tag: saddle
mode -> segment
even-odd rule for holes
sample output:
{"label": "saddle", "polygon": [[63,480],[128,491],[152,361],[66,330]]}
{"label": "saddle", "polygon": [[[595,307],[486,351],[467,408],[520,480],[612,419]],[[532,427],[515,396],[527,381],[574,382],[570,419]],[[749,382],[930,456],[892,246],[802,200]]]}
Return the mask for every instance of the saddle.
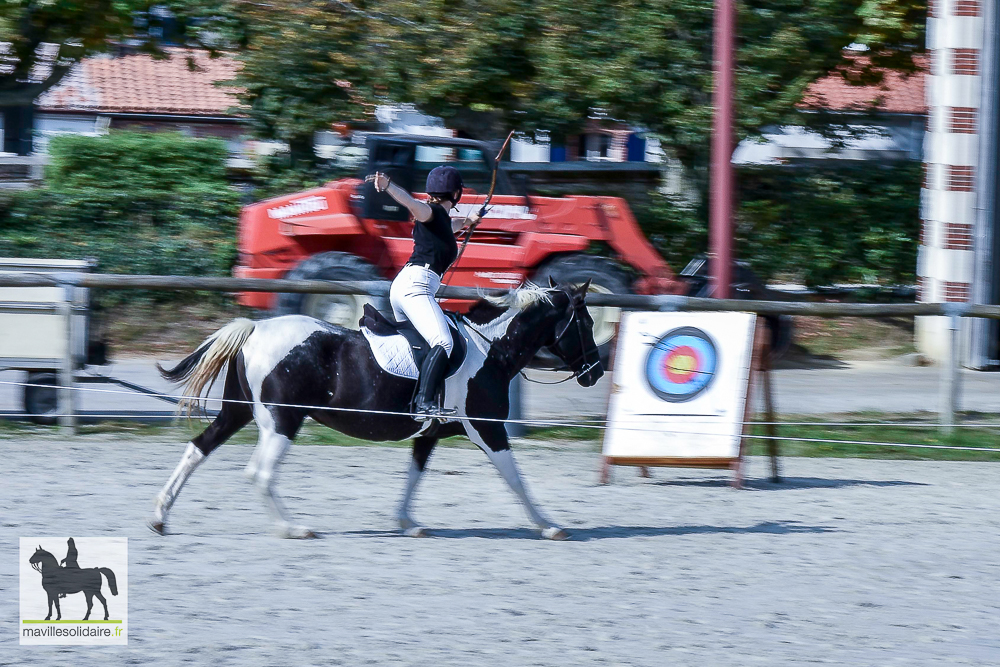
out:
{"label": "saddle", "polygon": [[[409,345],[412,352],[414,365],[419,369],[430,348],[425,340],[409,322],[398,322],[387,317],[369,304],[365,304],[363,308],[364,313],[358,324],[376,336],[385,337],[398,335],[403,337]],[[454,314],[445,311],[453,341],[453,348],[450,355],[445,377],[450,377],[460,368],[465,358],[467,350],[467,344],[465,339],[459,332]]]}

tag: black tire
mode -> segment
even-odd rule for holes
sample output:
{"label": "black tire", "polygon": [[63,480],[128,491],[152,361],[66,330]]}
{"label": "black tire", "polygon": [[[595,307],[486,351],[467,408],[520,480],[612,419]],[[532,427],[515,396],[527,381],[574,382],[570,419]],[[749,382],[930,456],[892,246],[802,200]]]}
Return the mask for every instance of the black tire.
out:
{"label": "black tire", "polygon": [[[550,277],[558,283],[581,284],[591,279],[590,291],[598,293],[631,294],[629,277],[618,263],[609,258],[594,255],[570,254],[558,257],[543,264],[531,279],[537,284],[547,286]],[[588,309],[595,322],[594,332],[603,365],[608,368],[618,323],[621,312],[619,308],[590,306]],[[558,366],[562,363],[543,350],[532,365],[539,367]]]}
{"label": "black tire", "polygon": [[26,384],[31,385],[48,385],[46,386],[24,386],[23,391],[23,406],[26,413],[33,416],[29,417],[34,423],[50,425],[57,423],[58,405],[57,374],[49,372],[33,372],[28,374]]}
{"label": "black tire", "polygon": [[[359,295],[329,295],[280,293],[274,313],[279,315],[304,314],[351,329],[357,329],[365,303],[370,303],[383,313],[390,313],[388,298]],[[346,252],[331,251],[314,255],[304,260],[284,276],[288,279],[309,280],[329,280],[376,281],[384,279],[373,265],[361,258]]]}

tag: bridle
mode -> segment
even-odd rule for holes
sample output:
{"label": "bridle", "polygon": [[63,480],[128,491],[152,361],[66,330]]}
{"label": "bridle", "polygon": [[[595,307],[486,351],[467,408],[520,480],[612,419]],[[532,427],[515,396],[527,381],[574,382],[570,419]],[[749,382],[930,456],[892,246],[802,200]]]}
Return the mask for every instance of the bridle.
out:
{"label": "bridle", "polygon": [[[574,298],[571,302],[571,314],[565,325],[551,344],[546,346],[548,349],[556,348],[568,331],[571,325],[575,323],[580,343],[580,353],[571,361],[563,360],[573,372],[571,376],[556,383],[539,383],[542,384],[557,384],[578,377],[591,371],[600,364],[600,356],[596,349],[597,359],[592,362],[588,361],[588,351],[583,343],[584,339],[583,324],[577,315],[578,311],[578,300]],[[573,370],[573,365],[582,360],[585,364],[578,370]]]}

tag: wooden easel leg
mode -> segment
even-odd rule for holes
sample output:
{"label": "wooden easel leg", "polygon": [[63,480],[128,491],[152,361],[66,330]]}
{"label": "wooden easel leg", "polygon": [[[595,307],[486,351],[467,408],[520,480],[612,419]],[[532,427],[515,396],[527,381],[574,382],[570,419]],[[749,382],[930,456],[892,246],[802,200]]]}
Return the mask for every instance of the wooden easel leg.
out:
{"label": "wooden easel leg", "polygon": [[737,489],[742,489],[743,485],[743,467],[744,457],[742,456],[731,464],[731,469],[733,473],[733,478],[731,484],[732,488]]}
{"label": "wooden easel leg", "polygon": [[648,467],[644,466],[639,466],[639,473],[640,477],[645,478],[652,478]]}
{"label": "wooden easel leg", "polygon": [[608,457],[602,457],[602,463],[599,481],[599,484],[603,485],[607,485],[609,483],[611,474],[611,465]]}

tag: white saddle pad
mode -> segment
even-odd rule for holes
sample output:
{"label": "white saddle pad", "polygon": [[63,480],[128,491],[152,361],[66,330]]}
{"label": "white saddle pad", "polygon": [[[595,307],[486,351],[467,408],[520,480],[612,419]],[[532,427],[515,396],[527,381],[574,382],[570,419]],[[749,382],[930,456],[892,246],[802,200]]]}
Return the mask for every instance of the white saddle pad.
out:
{"label": "white saddle pad", "polygon": [[408,341],[402,335],[378,336],[362,326],[361,331],[369,343],[376,361],[383,370],[395,376],[416,380],[419,376],[419,370],[414,360],[412,349]]}

